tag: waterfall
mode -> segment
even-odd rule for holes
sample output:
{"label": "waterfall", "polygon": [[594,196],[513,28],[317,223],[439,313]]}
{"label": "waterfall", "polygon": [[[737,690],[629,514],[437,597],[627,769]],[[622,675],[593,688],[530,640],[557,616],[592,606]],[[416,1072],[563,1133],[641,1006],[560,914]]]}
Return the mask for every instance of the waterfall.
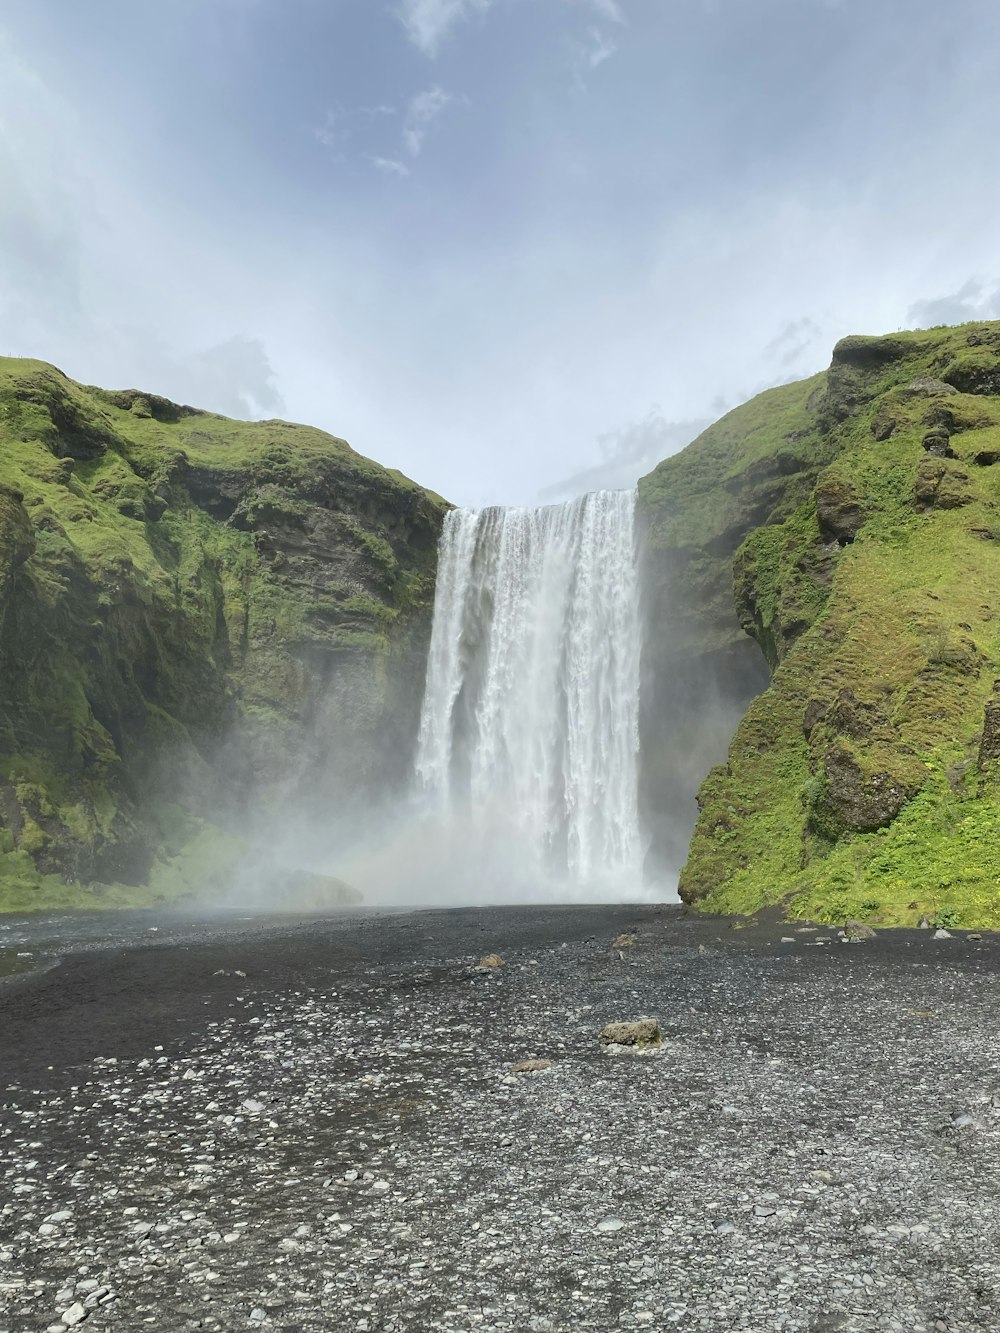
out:
{"label": "waterfall", "polygon": [[514,851],[529,874],[561,877],[576,885],[616,880],[639,884],[642,854],[637,805],[640,624],[634,538],[634,492],[598,492],[557,507],[450,511],[444,526],[416,767],[419,785],[440,813]]}

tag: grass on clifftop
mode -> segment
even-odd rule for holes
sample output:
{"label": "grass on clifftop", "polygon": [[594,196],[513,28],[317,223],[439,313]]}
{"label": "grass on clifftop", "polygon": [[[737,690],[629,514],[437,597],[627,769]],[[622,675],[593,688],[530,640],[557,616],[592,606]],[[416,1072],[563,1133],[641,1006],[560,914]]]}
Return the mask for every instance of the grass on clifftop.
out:
{"label": "grass on clifftop", "polygon": [[[191,892],[195,880],[216,880],[220,855],[233,868],[244,853],[213,819],[229,776],[215,758],[238,738],[241,764],[252,775],[240,799],[291,787],[290,763],[317,741],[319,708],[332,669],[342,678],[339,723],[350,737],[378,727],[394,705],[392,662],[407,649],[414,617],[426,617],[430,608],[443,500],[321,431],[284,422],[238,422],[139,392],[88,389],[43,362],[0,357],[0,908],[142,904]],[[174,799],[191,804],[190,847],[172,850],[155,811]]]}
{"label": "grass on clifftop", "polygon": [[736,561],[742,613],[776,666],[771,688],[752,705],[731,745],[728,764],[712,771],[700,794],[701,811],[681,885],[684,896],[714,911],[748,913],[781,902],[792,915],[833,922],[852,917],[887,924],[914,924],[922,915],[942,924],[1000,927],[1000,776],[997,759],[979,760],[985,710],[1000,670],[1000,325],[973,325],[879,339],[851,339],[838,347],[820,414],[833,457],[810,502],[779,526],[751,535]]}

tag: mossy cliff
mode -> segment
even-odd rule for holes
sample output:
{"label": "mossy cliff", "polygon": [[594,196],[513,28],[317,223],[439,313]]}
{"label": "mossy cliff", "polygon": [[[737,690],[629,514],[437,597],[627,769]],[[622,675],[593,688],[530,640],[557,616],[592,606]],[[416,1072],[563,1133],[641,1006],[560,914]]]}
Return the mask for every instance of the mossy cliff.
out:
{"label": "mossy cliff", "polygon": [[820,473],[833,457],[834,446],[816,426],[816,408],[824,387],[824,376],[775,389],[729,413],[679,454],[667,459],[639,483],[639,519],[644,551],[643,583],[648,631],[644,650],[641,733],[642,793],[645,821],[652,837],[648,869],[653,877],[675,875],[684,862],[696,813],[695,795],[708,767],[722,757],[751,699],[767,687],[769,669],[757,646],[743,631],[733,601],[733,558],[748,534],[763,526],[780,524],[808,499]]}
{"label": "mossy cliff", "polygon": [[4,359],[0,361],[0,907],[153,900],[229,874],[246,852],[248,827],[303,815],[359,809],[406,775],[420,698],[443,501],[320,431],[283,422],[240,423],[135,391],[111,392],[80,386],[43,362]]}
{"label": "mossy cliff", "polygon": [[[793,915],[911,923],[923,916],[944,923],[1000,926],[1000,651],[1000,324],[976,325],[842,341],[825,376],[766,393],[730,415],[677,458],[662,465],[642,485],[652,561],[683,557],[682,608],[707,608],[707,643],[735,650],[736,621],[756,640],[773,674],[769,688],[750,704],[730,744],[728,762],[713,769],[698,794],[699,814],[679,887],[685,900],[714,910],[749,912],[779,902]],[[723,568],[733,571],[733,614],[726,606]],[[687,612],[673,621],[682,644]]]}

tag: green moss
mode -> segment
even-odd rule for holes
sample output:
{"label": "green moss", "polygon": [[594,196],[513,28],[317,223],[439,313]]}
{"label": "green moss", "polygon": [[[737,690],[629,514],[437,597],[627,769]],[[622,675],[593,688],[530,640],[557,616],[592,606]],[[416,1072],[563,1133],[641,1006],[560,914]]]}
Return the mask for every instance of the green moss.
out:
{"label": "green moss", "polygon": [[[334,751],[345,733],[360,750],[363,727],[373,751],[397,708],[414,705],[394,673],[428,623],[443,501],[322,432],[284,422],[241,423],[171,403],[155,394],[85,388],[40,361],[0,359],[0,836],[19,867],[16,893],[0,881],[0,907],[24,900],[24,856],[48,886],[61,881],[71,899],[82,884],[114,881],[113,900],[189,891],[198,872],[213,877],[204,832],[190,832],[192,870],[162,852],[154,807],[186,803],[223,827],[227,802],[255,800],[267,806],[294,790],[286,759],[313,746],[318,706],[338,672],[337,709],[322,713]],[[224,756],[236,745],[252,778],[236,795]]]}
{"label": "green moss", "polygon": [[[985,706],[1000,668],[1000,636],[992,607],[1000,574],[1000,546],[993,536],[1000,497],[1000,470],[965,462],[986,451],[1000,421],[1000,404],[979,372],[998,363],[999,326],[975,327],[870,340],[851,339],[838,347],[819,414],[835,462],[817,477],[816,495],[854,497],[864,512],[856,536],[822,568],[811,504],[750,534],[736,560],[736,589],[742,617],[775,668],[770,689],[751,706],[732,743],[728,764],[714,771],[701,789],[699,818],[680,885],[686,898],[719,911],[754,912],[766,904],[783,903],[791,914],[832,921],[854,916],[896,925],[947,910],[967,925],[995,925],[1000,919],[1000,811],[996,791],[976,767]],[[941,460],[948,485],[927,496],[924,436],[940,430],[958,461]],[[971,337],[978,381],[952,373]],[[940,378],[979,386],[976,397],[934,389]]]}

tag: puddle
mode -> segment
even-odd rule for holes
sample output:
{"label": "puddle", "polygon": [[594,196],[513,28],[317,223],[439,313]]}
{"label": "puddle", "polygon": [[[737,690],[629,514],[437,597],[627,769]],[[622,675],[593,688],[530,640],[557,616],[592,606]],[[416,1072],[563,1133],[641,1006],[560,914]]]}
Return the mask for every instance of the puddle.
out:
{"label": "puddle", "polygon": [[12,948],[0,948],[0,979],[11,977],[27,972],[51,966],[51,960],[33,953],[29,953]]}

